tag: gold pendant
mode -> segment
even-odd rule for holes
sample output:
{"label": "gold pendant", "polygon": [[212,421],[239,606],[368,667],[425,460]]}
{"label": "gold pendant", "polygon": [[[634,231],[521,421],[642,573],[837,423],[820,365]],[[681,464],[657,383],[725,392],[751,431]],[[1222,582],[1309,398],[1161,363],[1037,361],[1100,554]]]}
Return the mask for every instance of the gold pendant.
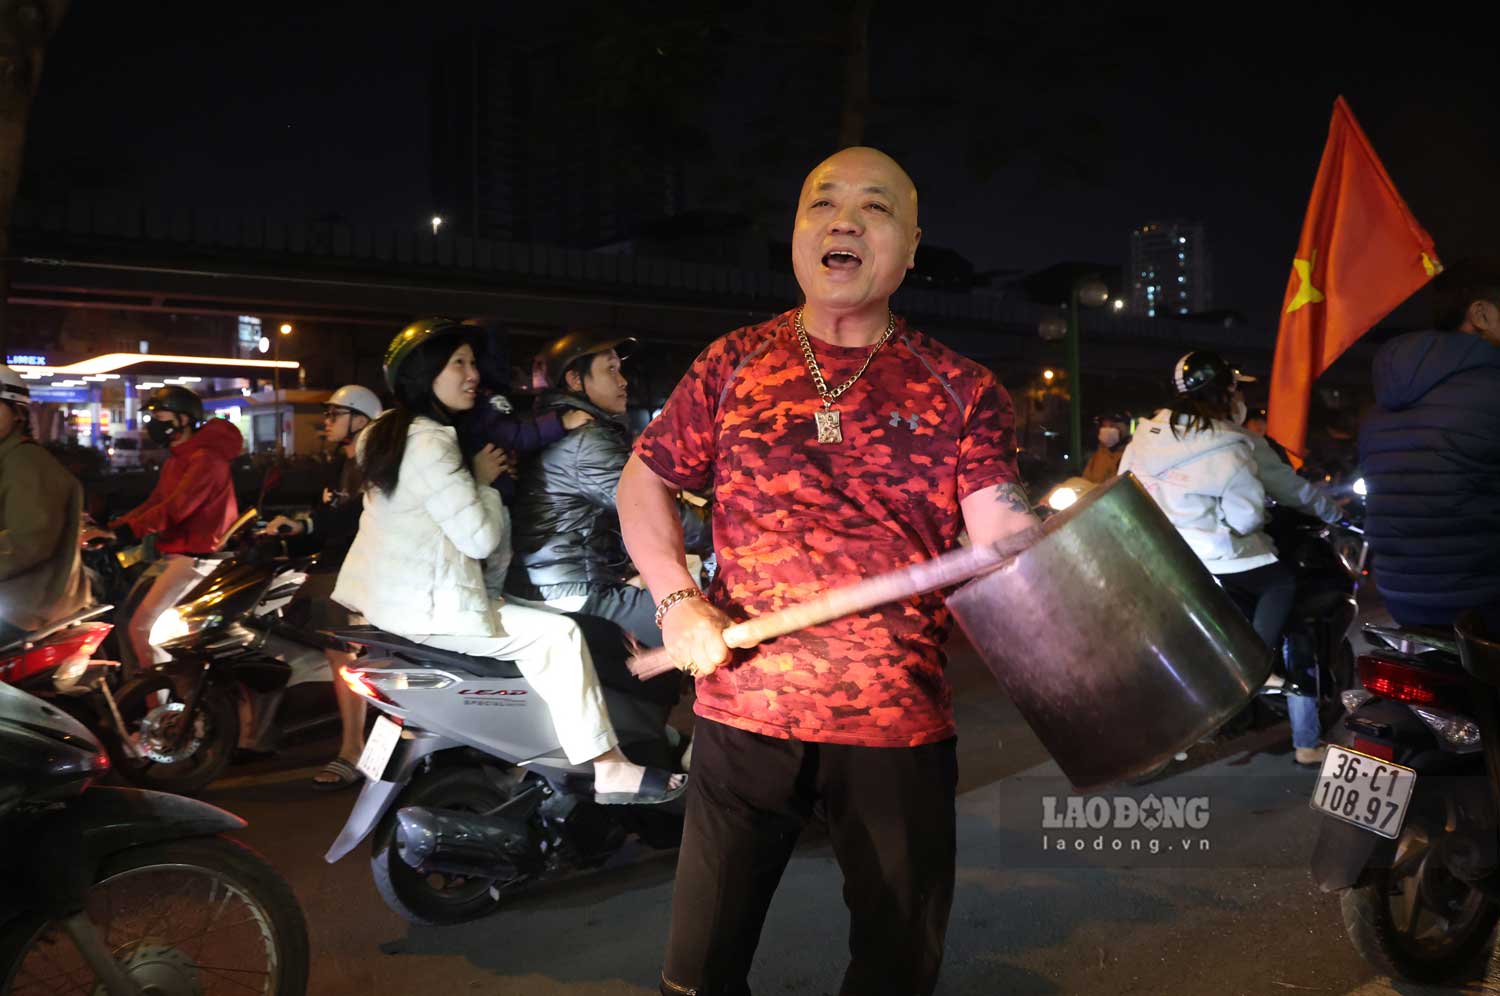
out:
{"label": "gold pendant", "polygon": [[817,431],[817,442],[822,443],[842,443],[842,435],[840,425],[840,413],[837,409],[829,408],[813,412]]}

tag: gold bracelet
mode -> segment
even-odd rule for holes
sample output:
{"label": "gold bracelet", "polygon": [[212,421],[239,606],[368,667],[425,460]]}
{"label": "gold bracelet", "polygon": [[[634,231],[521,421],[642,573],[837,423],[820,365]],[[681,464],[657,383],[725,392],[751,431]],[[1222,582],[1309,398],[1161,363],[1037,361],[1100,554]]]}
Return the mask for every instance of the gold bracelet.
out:
{"label": "gold bracelet", "polygon": [[666,613],[674,606],[680,602],[692,598],[704,598],[702,592],[694,587],[673,592],[660,601],[655,610],[655,621],[657,628],[661,629]]}

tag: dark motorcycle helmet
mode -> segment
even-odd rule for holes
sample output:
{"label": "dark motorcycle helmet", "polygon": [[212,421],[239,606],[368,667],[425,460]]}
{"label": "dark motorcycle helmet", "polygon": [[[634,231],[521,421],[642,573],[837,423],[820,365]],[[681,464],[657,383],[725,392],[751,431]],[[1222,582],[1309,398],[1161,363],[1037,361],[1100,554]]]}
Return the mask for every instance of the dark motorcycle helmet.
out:
{"label": "dark motorcycle helmet", "polygon": [[626,355],[620,347],[633,345],[638,341],[633,337],[588,330],[575,330],[553,340],[546,344],[538,355],[537,362],[544,372],[547,387],[566,389],[562,379],[568,368],[578,360],[614,349]]}
{"label": "dark motorcycle helmet", "polygon": [[195,428],[205,420],[205,414],[201,399],[195,392],[177,385],[169,385],[151,390],[142,406],[146,431],[151,440],[159,445],[168,445],[182,431],[175,423],[157,417],[159,413],[186,414]]}
{"label": "dark motorcycle helmet", "polygon": [[[387,387],[397,395],[403,367],[414,354],[420,350],[426,352],[425,345],[436,340],[460,337],[471,342],[478,336],[479,330],[456,319],[442,316],[429,316],[417,320],[407,326],[392,339],[385,352],[383,363],[383,371]],[[456,349],[460,343],[456,342],[451,348]]]}
{"label": "dark motorcycle helmet", "polygon": [[473,346],[481,333],[479,329],[452,318],[433,316],[417,320],[405,328],[392,339],[386,350],[383,367],[386,383],[393,395],[408,407],[423,408],[431,393],[431,382],[441,371],[454,351],[466,342]]}
{"label": "dark motorcycle helmet", "polygon": [[1200,350],[1187,353],[1176,362],[1172,375],[1173,386],[1177,394],[1184,396],[1201,396],[1214,390],[1228,392],[1234,389],[1236,382],[1235,369],[1219,355],[1209,351]]}

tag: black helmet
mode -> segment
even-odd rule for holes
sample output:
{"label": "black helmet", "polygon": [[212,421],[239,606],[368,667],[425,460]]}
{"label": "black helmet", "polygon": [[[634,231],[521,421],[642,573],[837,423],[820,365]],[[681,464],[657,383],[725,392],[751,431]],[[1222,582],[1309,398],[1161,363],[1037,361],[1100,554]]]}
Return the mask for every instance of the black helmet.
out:
{"label": "black helmet", "polygon": [[1211,388],[1217,388],[1226,392],[1232,390],[1236,383],[1235,372],[1231,365],[1216,353],[1200,350],[1187,353],[1178,360],[1173,370],[1173,386],[1179,395],[1195,395]]}
{"label": "black helmet", "polygon": [[200,397],[193,391],[185,387],[174,385],[168,385],[151,390],[142,406],[143,411],[150,413],[165,411],[187,415],[197,425],[205,420],[204,408]]}
{"label": "black helmet", "polygon": [[538,362],[544,366],[547,386],[554,388],[562,387],[562,377],[567,368],[578,359],[637,343],[635,338],[615,334],[581,330],[567,333],[544,346],[538,357]]}
{"label": "black helmet", "polygon": [[453,335],[477,336],[480,330],[455,319],[441,316],[431,316],[416,320],[401,331],[390,342],[386,350],[383,363],[383,371],[387,386],[392,392],[396,391],[401,366],[419,346],[440,336]]}

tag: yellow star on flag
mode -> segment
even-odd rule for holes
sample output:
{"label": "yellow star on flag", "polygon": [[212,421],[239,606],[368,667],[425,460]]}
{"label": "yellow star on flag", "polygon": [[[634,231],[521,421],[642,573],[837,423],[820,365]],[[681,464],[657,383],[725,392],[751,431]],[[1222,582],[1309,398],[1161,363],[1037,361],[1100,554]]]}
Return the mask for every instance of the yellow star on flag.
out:
{"label": "yellow star on flag", "polygon": [[1316,250],[1313,250],[1310,260],[1294,259],[1294,269],[1300,279],[1301,283],[1299,290],[1286,309],[1287,314],[1295,312],[1307,304],[1323,302],[1325,298],[1324,294],[1313,286],[1312,282],[1311,271],[1316,261]]}

